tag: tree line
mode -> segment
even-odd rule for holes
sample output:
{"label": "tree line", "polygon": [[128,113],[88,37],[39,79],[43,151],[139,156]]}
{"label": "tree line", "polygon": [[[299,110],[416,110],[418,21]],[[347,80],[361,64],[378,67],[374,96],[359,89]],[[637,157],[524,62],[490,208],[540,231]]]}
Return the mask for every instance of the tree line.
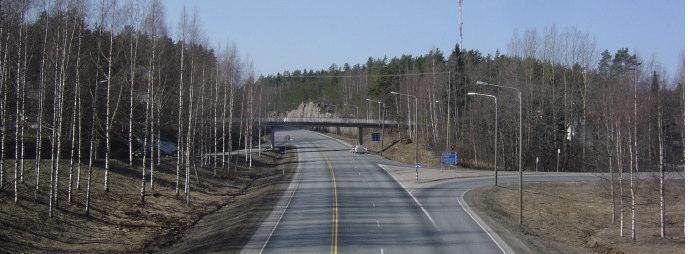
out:
{"label": "tree line", "polygon": [[[369,58],[366,63],[331,67],[323,70],[297,70],[259,77],[258,83],[266,88],[266,96],[279,99],[271,110],[278,113],[306,101],[318,102],[325,110],[339,117],[377,118],[377,105],[369,103],[366,98],[385,102],[387,119],[394,119],[400,123],[399,139],[410,139],[417,130],[420,144],[438,154],[455,144],[461,164],[472,167],[493,167],[493,150],[498,152],[497,166],[503,170],[518,170],[519,128],[518,96],[515,91],[477,85],[476,80],[518,89],[522,93],[523,113],[523,164],[527,171],[607,172],[612,198],[612,222],[620,220],[623,229],[623,206],[632,208],[632,236],[635,240],[635,195],[638,172],[660,172],[660,191],[664,188],[664,170],[680,171],[684,162],[683,58],[677,74],[670,75],[653,57],[644,58],[626,48],[599,51],[592,36],[573,27],[561,29],[553,25],[540,30],[529,29],[521,33],[516,32],[507,44],[507,53],[484,54],[478,51],[455,47],[447,57],[438,48],[419,56],[403,55],[399,57]],[[469,91],[497,96],[498,128],[494,134],[494,101],[468,95]],[[413,119],[414,104],[412,100],[389,94],[393,91],[412,95],[418,98],[418,119]],[[663,191],[660,198],[662,214],[662,237],[664,221]],[[496,147],[492,141],[495,134],[499,138]],[[630,200],[623,200],[623,195],[629,191]],[[419,124],[415,131],[413,120]],[[439,158],[424,158],[431,161]]]}
{"label": "tree line", "polygon": [[[218,168],[228,170],[236,161],[230,161],[230,152],[240,146],[238,140],[248,145],[256,138],[251,117],[260,112],[255,105],[260,99],[260,90],[254,84],[253,68],[250,62],[240,58],[236,45],[228,44],[211,47],[202,32],[197,12],[188,13],[185,8],[181,14],[177,38],[172,38],[164,21],[165,13],[161,1],[123,0],[15,0],[0,2],[0,188],[14,195],[14,203],[18,202],[18,185],[33,185],[35,202],[49,203],[48,215],[52,217],[55,208],[63,198],[70,205],[74,192],[85,192],[84,213],[89,214],[91,196],[94,191],[108,192],[112,183],[107,180],[113,160],[121,161],[141,171],[140,201],[144,204],[147,191],[155,189],[155,171],[165,157],[176,157],[175,193],[190,202],[190,173],[199,165],[217,173]],[[93,169],[104,171],[103,187],[90,186]],[[24,179],[24,170],[34,170],[35,179]],[[50,179],[41,179],[41,170],[50,170]],[[49,193],[39,193],[39,187],[49,183]],[[68,177],[68,186],[59,186],[59,179]],[[239,114],[241,123],[232,122]],[[232,137],[232,130],[240,135]]]}

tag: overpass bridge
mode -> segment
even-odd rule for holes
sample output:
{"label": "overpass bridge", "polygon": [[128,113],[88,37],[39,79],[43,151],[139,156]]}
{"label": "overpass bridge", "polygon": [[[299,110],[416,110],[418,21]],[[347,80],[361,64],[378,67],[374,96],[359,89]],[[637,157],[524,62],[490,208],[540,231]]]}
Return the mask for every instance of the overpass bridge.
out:
{"label": "overpass bridge", "polygon": [[[251,121],[255,123],[259,122],[264,126],[271,128],[280,127],[352,127],[358,129],[358,144],[363,144],[363,128],[375,128],[382,127],[382,134],[384,137],[384,132],[385,126],[390,126],[397,125],[398,121],[388,120],[362,119],[354,118],[335,118],[313,117],[309,118],[307,117],[303,118],[287,117],[269,117],[265,118],[255,118]],[[233,118],[232,125],[238,125],[241,119]],[[274,132],[271,132],[271,140],[274,145]],[[228,119],[223,120],[228,122]]]}

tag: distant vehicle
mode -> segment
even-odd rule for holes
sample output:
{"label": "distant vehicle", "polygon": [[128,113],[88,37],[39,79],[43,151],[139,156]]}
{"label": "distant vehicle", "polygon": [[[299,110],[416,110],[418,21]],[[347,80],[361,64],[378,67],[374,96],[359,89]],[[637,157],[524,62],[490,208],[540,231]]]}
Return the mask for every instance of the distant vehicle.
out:
{"label": "distant vehicle", "polygon": [[362,145],[356,145],[352,147],[350,151],[353,153],[365,154],[367,151],[367,149]]}

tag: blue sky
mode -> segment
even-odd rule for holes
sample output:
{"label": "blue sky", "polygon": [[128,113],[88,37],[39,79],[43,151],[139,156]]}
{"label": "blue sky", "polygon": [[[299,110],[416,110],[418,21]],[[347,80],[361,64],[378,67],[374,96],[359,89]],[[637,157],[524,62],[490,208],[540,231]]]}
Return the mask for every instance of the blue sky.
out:
{"label": "blue sky", "polygon": [[[165,4],[167,25],[174,35],[183,6],[198,11],[203,31],[212,45],[227,42],[235,42],[243,56],[251,58],[258,74],[266,74],[297,69],[319,69],[326,68],[335,63],[341,66],[345,63],[364,63],[368,57],[398,56],[402,54],[421,55],[433,48],[438,48],[448,55],[458,39],[456,0],[342,0],[338,1],[300,0],[166,0]],[[545,27],[554,24],[561,29],[572,26],[589,33],[595,38],[598,50],[627,47],[646,57],[653,55],[673,75],[678,66],[680,56],[684,50],[684,0],[659,0],[651,1],[627,0],[464,0],[464,48],[477,49],[485,54],[494,52],[498,49],[504,53],[514,31],[535,28],[540,31]]]}

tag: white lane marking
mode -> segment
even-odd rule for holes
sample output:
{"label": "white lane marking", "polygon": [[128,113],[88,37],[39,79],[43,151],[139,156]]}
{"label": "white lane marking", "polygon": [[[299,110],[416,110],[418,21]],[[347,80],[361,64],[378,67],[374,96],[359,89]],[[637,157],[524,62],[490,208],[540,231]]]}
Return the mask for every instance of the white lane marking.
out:
{"label": "white lane marking", "polygon": [[379,220],[376,220],[377,224],[377,227],[380,228],[380,224]]}
{"label": "white lane marking", "polygon": [[339,143],[343,145],[348,148],[352,147],[352,144],[350,144],[346,142],[336,138],[323,134],[319,132],[313,132],[320,135],[326,138],[334,140]]}
{"label": "white lane marking", "polygon": [[380,253],[383,254],[384,254],[384,251],[382,247],[380,250]]}
{"label": "white lane marking", "polygon": [[[430,221],[437,230],[437,225],[432,217],[431,217],[429,213],[416,198],[406,187],[403,183],[396,178],[393,174],[388,173],[407,193],[414,201],[421,210]],[[381,168],[385,167],[384,166],[380,164],[377,165]],[[386,169],[385,172],[387,172]]]}
{"label": "white lane marking", "polygon": [[458,198],[457,196],[457,201],[460,206],[479,226],[492,240],[499,248],[503,252],[501,253],[510,254],[515,253],[497,233],[491,228],[466,204],[464,199],[464,195],[466,192],[465,190]]}
{"label": "white lane marking", "polygon": [[[293,199],[294,195],[296,191],[300,185],[300,178],[296,185],[292,191],[287,204],[282,212],[279,217],[276,224],[274,226],[260,250],[259,253],[260,254],[262,253],[269,242],[277,227],[281,221],[282,218],[286,211],[289,207]],[[301,157],[301,153],[298,153],[298,148],[297,149],[297,154],[298,154],[297,159],[298,161],[302,161]],[[296,173],[300,175],[300,167],[297,166],[297,171]]]}

